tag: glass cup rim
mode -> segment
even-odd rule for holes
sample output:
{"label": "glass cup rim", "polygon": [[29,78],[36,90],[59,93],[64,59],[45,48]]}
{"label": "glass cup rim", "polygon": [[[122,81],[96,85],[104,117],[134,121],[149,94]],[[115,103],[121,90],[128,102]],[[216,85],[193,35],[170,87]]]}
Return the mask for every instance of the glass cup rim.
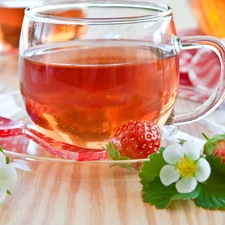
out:
{"label": "glass cup rim", "polygon": [[[127,23],[149,21],[156,21],[160,19],[168,16],[172,14],[172,10],[170,6],[166,5],[167,4],[153,2],[146,0],[142,1],[130,0],[124,0],[120,1],[116,0],[112,1],[97,0],[91,1],[93,0],[79,0],[75,1],[68,0],[70,1],[60,1],[52,2],[40,5],[30,6],[25,9],[25,16],[34,21],[47,23],[60,24],[96,24],[123,23]],[[99,7],[104,7],[117,6],[130,8],[141,9],[154,10],[158,12],[153,15],[151,14],[147,14],[135,16],[130,16],[104,17],[81,17],[74,17],[72,18],[59,16],[47,15],[42,12],[49,10],[61,9],[68,8],[72,7],[85,10],[86,6]]]}

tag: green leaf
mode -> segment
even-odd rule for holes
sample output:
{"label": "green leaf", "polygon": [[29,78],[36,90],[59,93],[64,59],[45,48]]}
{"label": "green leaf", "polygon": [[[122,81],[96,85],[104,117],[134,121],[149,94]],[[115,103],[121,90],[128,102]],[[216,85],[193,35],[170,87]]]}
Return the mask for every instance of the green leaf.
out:
{"label": "green leaf", "polygon": [[206,158],[209,163],[211,167],[211,174],[209,178],[206,182],[201,184],[201,190],[199,195],[196,199],[196,205],[200,206],[207,209],[225,209],[225,163],[222,162],[222,158],[220,157],[216,157],[212,155],[210,155],[206,157]]}
{"label": "green leaf", "polygon": [[10,162],[10,160],[8,156],[5,157],[6,161],[6,164],[9,164]]}
{"label": "green leaf", "polygon": [[211,140],[209,141],[213,143],[218,141],[221,140],[225,140],[225,134],[218,134],[214,135],[212,138],[208,139]]}
{"label": "green leaf", "polygon": [[114,160],[119,160],[120,158],[120,152],[118,150],[114,149],[114,147],[112,143],[110,141],[107,146],[107,149],[110,157]]}
{"label": "green leaf", "polygon": [[162,152],[167,148],[163,147],[160,147],[159,152],[160,154],[164,153]]}
{"label": "green leaf", "polygon": [[214,146],[212,142],[208,141],[207,141],[204,146],[204,152],[206,155],[210,155],[213,154],[214,148]]}
{"label": "green leaf", "polygon": [[162,154],[158,153],[155,153],[150,155],[150,160],[143,163],[143,165],[141,169],[141,172],[137,175],[141,178],[140,182],[143,184],[141,185],[145,185],[152,181],[155,177],[159,176],[160,171],[163,166],[167,164],[163,158]]}
{"label": "green leaf", "polygon": [[186,200],[190,199],[195,198],[197,197],[200,191],[200,189],[197,185],[197,187],[193,192],[186,194],[184,194],[178,193],[175,187],[175,183],[168,186],[164,186],[161,182],[159,177],[156,177],[156,178],[144,186],[143,185],[142,193],[142,197],[144,202],[149,203],[152,205],[155,205],[155,207],[160,209],[164,208],[168,208],[173,201],[176,200],[182,200],[180,199]]}
{"label": "green leaf", "polygon": [[4,154],[2,147],[0,145],[0,152],[2,152]]}
{"label": "green leaf", "polygon": [[175,188],[175,185],[165,186],[162,184],[158,176],[156,178],[147,184],[143,186],[142,193],[142,197],[144,202],[149,203],[156,206],[156,208],[166,208],[171,204],[172,200],[172,198],[177,192]]}

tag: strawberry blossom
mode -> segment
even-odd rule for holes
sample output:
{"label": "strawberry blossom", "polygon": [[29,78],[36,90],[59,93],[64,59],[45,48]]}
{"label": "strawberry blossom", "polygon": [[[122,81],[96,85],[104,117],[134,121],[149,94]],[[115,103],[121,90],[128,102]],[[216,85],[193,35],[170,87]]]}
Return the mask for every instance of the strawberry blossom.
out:
{"label": "strawberry blossom", "polygon": [[196,189],[198,182],[203,182],[207,180],[210,176],[211,170],[210,166],[208,162],[202,155],[202,148],[196,143],[190,141],[186,141],[183,145],[177,144],[173,144],[167,147],[163,152],[163,156],[164,160],[169,164],[163,166],[160,172],[160,178],[162,183],[166,186],[168,186],[173,183],[177,183],[174,185],[179,193],[189,193]]}
{"label": "strawberry blossom", "polygon": [[13,188],[16,183],[17,179],[17,174],[16,170],[11,164],[7,164],[6,159],[2,151],[0,151],[0,203],[2,203],[3,202],[5,198],[7,193],[10,193],[10,189]]}

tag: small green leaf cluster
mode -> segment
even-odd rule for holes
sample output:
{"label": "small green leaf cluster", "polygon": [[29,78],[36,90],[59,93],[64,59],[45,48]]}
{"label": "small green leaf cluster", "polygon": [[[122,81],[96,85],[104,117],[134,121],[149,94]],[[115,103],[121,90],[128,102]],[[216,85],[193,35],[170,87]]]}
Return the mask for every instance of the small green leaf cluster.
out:
{"label": "small green leaf cluster", "polygon": [[[106,147],[109,155],[111,159],[116,160],[130,160],[130,158],[125,156],[121,156],[120,152],[116,149],[114,147],[112,143],[110,141]],[[136,170],[131,163],[125,163],[121,164],[117,163],[115,163],[110,167],[117,166],[121,168],[125,168],[129,170],[134,171]]]}

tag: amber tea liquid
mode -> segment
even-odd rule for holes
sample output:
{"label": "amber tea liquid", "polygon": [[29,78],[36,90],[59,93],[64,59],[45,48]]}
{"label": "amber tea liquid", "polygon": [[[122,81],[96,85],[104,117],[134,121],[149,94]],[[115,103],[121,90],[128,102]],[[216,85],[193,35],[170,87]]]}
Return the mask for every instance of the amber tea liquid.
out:
{"label": "amber tea liquid", "polygon": [[[20,35],[22,23],[23,21],[25,8],[32,4],[33,6],[34,4],[38,5],[44,2],[40,0],[34,0],[30,1],[22,0],[14,1],[9,0],[9,1],[6,0],[2,2],[0,0],[0,50],[2,48],[6,50],[12,48],[17,48],[19,44]],[[52,41],[60,41],[65,39],[78,38],[82,35],[85,30],[85,26],[75,26],[71,28],[65,32],[65,28],[63,25],[59,25],[54,32],[52,31],[51,37],[47,37]],[[54,16],[69,17],[85,17],[85,11],[81,8],[71,10],[71,9],[64,10],[57,14],[54,14]]]}
{"label": "amber tea liquid", "polygon": [[0,43],[7,48],[12,47],[18,47],[20,34],[23,19],[24,15],[24,12],[26,5],[25,5],[19,1],[6,1],[2,2],[4,3],[0,2]]}
{"label": "amber tea liquid", "polygon": [[[83,146],[91,146],[96,145],[100,148],[108,141],[110,137],[120,125],[130,120],[154,120],[162,126],[165,122],[173,107],[177,96],[179,73],[178,57],[169,55],[166,51],[155,47],[124,43],[120,44],[116,43],[94,43],[90,43],[81,45],[64,44],[56,46],[47,46],[41,49],[32,49],[26,53],[24,57],[20,56],[21,70],[20,83],[21,91],[26,107],[28,113],[33,122],[47,134],[62,140]],[[61,133],[56,137],[54,131]]]}

